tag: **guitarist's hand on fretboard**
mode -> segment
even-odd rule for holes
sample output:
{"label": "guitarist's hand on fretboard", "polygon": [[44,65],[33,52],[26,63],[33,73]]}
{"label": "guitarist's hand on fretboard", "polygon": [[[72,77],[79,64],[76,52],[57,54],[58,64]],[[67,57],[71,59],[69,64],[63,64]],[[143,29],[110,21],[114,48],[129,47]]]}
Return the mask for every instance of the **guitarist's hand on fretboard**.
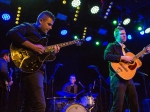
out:
{"label": "guitarist's hand on fretboard", "polygon": [[54,48],[54,52],[55,54],[59,52],[60,48],[58,45],[55,45]]}
{"label": "guitarist's hand on fretboard", "polygon": [[146,50],[146,54],[149,54],[150,52],[150,47],[147,47]]}

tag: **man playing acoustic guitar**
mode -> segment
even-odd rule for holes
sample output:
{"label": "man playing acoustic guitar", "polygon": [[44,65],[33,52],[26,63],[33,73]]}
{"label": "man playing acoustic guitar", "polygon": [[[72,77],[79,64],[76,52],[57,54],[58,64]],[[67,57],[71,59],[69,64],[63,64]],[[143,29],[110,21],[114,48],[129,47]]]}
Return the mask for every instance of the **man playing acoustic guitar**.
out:
{"label": "man playing acoustic guitar", "polygon": [[137,67],[138,69],[141,65],[141,61],[137,58],[142,57],[146,54],[150,53],[150,47],[146,47],[139,53],[135,56],[131,53],[130,54],[129,50],[125,47],[124,42],[126,42],[127,37],[126,36],[126,32],[124,28],[120,26],[118,26],[114,31],[114,36],[116,41],[112,43],[109,43],[104,52],[104,59],[108,61],[109,63],[109,68],[110,74],[109,72],[110,80],[110,87],[112,91],[113,95],[113,103],[110,112],[122,112],[124,97],[126,96],[128,103],[130,111],[131,112],[139,112],[139,107],[137,94],[135,86],[132,79],[135,74]]}

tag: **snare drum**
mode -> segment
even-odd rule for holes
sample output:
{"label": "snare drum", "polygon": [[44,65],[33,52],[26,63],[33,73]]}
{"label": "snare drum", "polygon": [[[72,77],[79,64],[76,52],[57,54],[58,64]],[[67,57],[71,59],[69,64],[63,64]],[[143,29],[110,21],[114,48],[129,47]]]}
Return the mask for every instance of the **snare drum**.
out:
{"label": "snare drum", "polygon": [[64,107],[62,111],[63,112],[88,112],[87,109],[83,106],[79,104],[75,103],[76,104],[69,104]]}
{"label": "snare drum", "polygon": [[80,103],[84,106],[93,106],[95,104],[94,99],[92,96],[84,96],[80,99]]}

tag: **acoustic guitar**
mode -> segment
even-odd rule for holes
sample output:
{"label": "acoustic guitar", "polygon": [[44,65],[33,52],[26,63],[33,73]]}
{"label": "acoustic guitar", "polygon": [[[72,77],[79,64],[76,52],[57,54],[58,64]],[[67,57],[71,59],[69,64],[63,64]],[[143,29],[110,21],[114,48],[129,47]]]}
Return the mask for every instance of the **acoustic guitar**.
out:
{"label": "acoustic guitar", "polygon": [[142,51],[135,55],[134,54],[130,52],[126,53],[126,56],[132,56],[133,58],[134,59],[130,61],[133,61],[131,63],[127,62],[129,63],[123,62],[118,62],[120,63],[112,62],[111,61],[111,65],[114,70],[119,76],[125,80],[129,80],[133,78],[135,74],[137,69],[140,67],[141,67],[142,63],[139,59],[145,52],[146,54],[146,50],[148,46],[149,48],[150,45],[149,45],[143,49]]}

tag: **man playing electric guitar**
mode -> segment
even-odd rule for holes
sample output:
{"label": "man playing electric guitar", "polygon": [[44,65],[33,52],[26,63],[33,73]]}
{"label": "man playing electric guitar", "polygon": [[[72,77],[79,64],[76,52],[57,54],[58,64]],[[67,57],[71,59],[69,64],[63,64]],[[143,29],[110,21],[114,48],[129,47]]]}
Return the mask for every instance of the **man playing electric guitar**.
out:
{"label": "man playing electric guitar", "polygon": [[7,112],[8,108],[9,92],[10,89],[9,89],[12,84],[13,84],[12,77],[10,75],[12,75],[13,71],[11,68],[10,73],[9,75],[8,66],[9,61],[10,63],[10,54],[8,50],[2,50],[0,53],[0,112]]}
{"label": "man playing electric guitar", "polygon": [[[124,44],[125,43],[127,38],[125,29],[122,27],[118,26],[114,31],[114,36],[116,41],[108,44],[104,52],[104,59],[108,61],[109,63],[109,68],[110,74],[109,72],[110,80],[110,87],[112,91],[113,95],[113,103],[110,112],[122,112],[123,110],[122,111],[124,99],[125,95],[126,96],[128,103],[130,111],[131,112],[139,112],[139,107],[137,94],[135,86],[132,79],[133,76],[129,77],[130,78],[126,77],[128,75],[130,71],[135,70],[136,72],[136,67],[140,67],[141,65],[140,61],[135,62],[140,56],[144,56],[144,54],[146,54],[150,53],[150,47],[147,47],[142,50],[139,54],[135,56],[131,55],[130,54],[132,53],[126,53],[130,51],[128,51]],[[126,74],[122,76],[122,72],[126,73]],[[125,54],[129,54],[130,55],[127,55]],[[133,65],[129,65],[132,64],[133,62]],[[113,67],[116,66],[118,67]]]}
{"label": "man playing electric guitar", "polygon": [[[39,14],[35,23],[28,23],[26,22],[19,25],[13,28],[7,33],[7,37],[11,39],[13,42],[12,44],[16,46],[16,47],[25,48],[38,55],[39,56],[43,54],[47,55],[48,56],[50,54],[54,54],[54,55],[59,52],[60,48],[58,45],[55,45],[49,52],[45,53],[48,49],[45,49],[44,45],[41,43],[45,43],[46,40],[47,42],[47,34],[49,30],[51,30],[55,20],[55,16],[49,11],[47,10],[45,11],[44,11]],[[26,72],[22,71],[22,80],[24,84],[22,85],[24,85],[25,95],[23,104],[21,108],[21,112],[29,112],[27,111],[34,112],[45,112],[46,105],[44,91],[44,84],[43,86],[44,78],[44,73],[45,69],[43,65],[41,65],[39,69],[35,71],[31,69],[31,72]],[[13,54],[19,57],[14,57],[16,61],[20,57],[24,57],[19,61],[24,61],[25,60],[30,56],[26,50],[22,50],[24,51],[18,51],[22,53],[20,54]],[[24,67],[29,68],[31,68],[29,66],[37,61],[42,63],[45,60],[41,58],[40,59],[37,57],[38,60],[34,60],[35,57],[33,57],[33,62],[31,60],[31,64],[26,64],[26,62]],[[19,68],[24,64],[21,62],[19,62]],[[36,68],[37,65],[34,66],[34,64],[32,65]],[[37,42],[41,39],[40,43]]]}

